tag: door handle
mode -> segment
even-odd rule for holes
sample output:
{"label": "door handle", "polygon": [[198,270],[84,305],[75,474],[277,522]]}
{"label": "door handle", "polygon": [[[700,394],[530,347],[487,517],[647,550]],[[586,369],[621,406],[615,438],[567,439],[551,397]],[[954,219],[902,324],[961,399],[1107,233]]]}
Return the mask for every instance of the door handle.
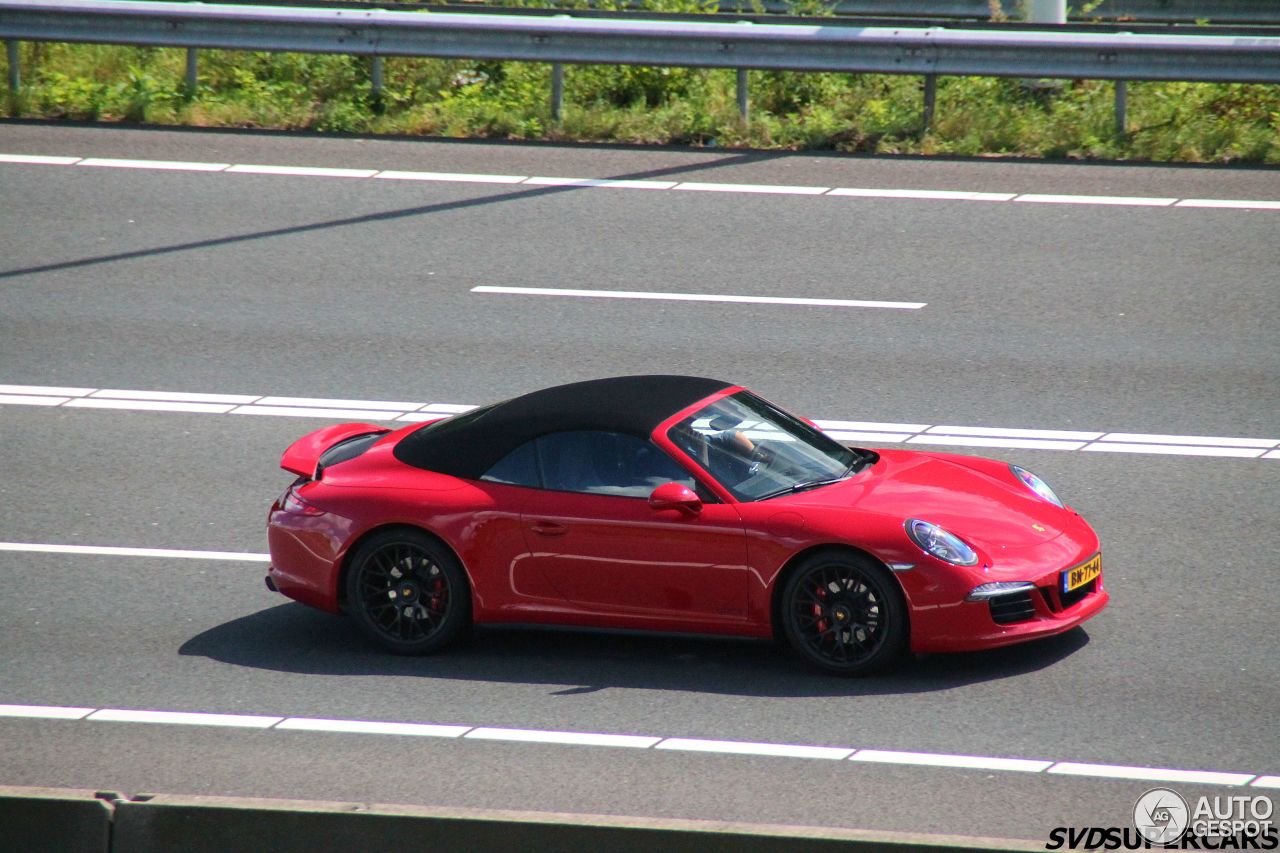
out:
{"label": "door handle", "polygon": [[561,536],[568,532],[568,528],[564,525],[548,521],[536,521],[532,523],[531,528],[535,533],[545,536]]}

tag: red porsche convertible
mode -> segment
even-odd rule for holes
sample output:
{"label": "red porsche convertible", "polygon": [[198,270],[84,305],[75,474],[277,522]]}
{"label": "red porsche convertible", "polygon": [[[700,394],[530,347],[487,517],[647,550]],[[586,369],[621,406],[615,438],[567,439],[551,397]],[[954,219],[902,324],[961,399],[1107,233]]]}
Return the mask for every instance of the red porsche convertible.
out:
{"label": "red porsche convertible", "polygon": [[1068,631],[1106,606],[1098,539],[1091,527],[1035,475],[1014,465],[976,457],[903,450],[850,448],[744,388],[717,380],[678,376],[630,376],[575,383],[535,392],[436,421],[392,430],[372,424],[341,424],[309,433],[288,448],[280,464],[299,477],[269,510],[270,589],[325,611],[346,611],[372,640],[397,653],[427,653],[446,645],[469,623],[533,623],[761,637],[784,636],[802,657],[827,671],[854,675],[882,668],[906,651],[958,651],[995,647]]}

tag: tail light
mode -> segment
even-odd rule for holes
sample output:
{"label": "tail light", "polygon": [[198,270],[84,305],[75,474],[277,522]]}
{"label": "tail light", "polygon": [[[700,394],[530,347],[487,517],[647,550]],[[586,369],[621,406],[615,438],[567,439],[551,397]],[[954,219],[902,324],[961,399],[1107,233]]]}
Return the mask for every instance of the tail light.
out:
{"label": "tail light", "polygon": [[308,516],[318,516],[324,514],[322,510],[307,502],[299,493],[299,489],[312,481],[306,477],[301,477],[290,485],[279,501],[279,505],[282,510],[292,513]]}

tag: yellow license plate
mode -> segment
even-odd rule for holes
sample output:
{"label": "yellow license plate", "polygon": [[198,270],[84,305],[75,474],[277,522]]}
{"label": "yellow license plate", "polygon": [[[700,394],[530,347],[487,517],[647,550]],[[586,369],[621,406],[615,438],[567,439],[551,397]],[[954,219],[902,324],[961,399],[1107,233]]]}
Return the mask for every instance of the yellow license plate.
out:
{"label": "yellow license plate", "polygon": [[1063,592],[1070,592],[1081,587],[1100,576],[1101,572],[1101,554],[1095,556],[1087,562],[1081,565],[1063,572],[1062,579],[1062,586]]}

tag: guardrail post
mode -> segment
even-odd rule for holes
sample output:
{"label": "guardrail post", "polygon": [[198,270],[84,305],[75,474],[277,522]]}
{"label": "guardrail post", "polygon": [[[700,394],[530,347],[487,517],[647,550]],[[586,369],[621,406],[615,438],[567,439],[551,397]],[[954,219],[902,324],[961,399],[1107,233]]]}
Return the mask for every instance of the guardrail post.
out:
{"label": "guardrail post", "polygon": [[10,39],[6,41],[6,50],[8,66],[8,86],[10,93],[16,95],[20,87],[20,82],[19,41]]}
{"label": "guardrail post", "polygon": [[196,98],[198,80],[198,49],[193,47],[187,49],[186,54],[185,89],[185,98],[189,100]]}
{"label": "guardrail post", "polygon": [[931,129],[934,119],[936,104],[937,74],[929,74],[924,76],[924,101],[922,130],[926,132]]}
{"label": "guardrail post", "polygon": [[554,124],[560,124],[563,118],[564,76],[564,65],[560,63],[553,63],[551,70],[551,117]]}
{"label": "guardrail post", "polygon": [[747,69],[737,69],[736,76],[736,91],[738,111],[741,124],[745,127],[749,124],[749,93],[748,86],[749,78]]}
{"label": "guardrail post", "polygon": [[1127,135],[1127,81],[1123,80],[1114,81],[1115,90],[1114,94],[1115,100],[1115,126],[1116,136],[1122,138]]}
{"label": "guardrail post", "polygon": [[1026,6],[1026,21],[1033,23],[1066,24],[1066,0],[1025,0]]}
{"label": "guardrail post", "polygon": [[384,76],[383,57],[379,55],[371,56],[370,68],[371,98],[375,112],[381,112],[384,84]]}

